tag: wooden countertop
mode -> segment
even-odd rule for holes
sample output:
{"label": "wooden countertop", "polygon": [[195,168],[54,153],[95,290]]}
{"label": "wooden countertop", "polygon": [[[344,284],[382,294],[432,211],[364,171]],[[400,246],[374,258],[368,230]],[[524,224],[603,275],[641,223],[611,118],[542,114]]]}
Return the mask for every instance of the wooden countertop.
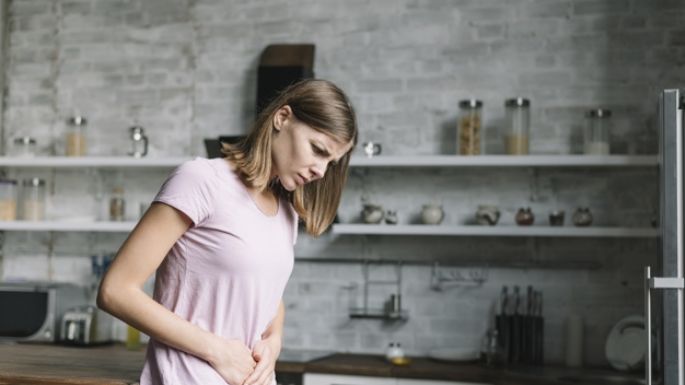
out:
{"label": "wooden countertop", "polygon": [[[144,361],[144,351],[128,351],[121,345],[113,345],[98,347],[74,347],[40,344],[0,344],[0,385],[28,384],[45,385],[121,385],[137,383]],[[408,366],[394,366],[385,361],[381,356],[375,355],[339,353],[305,363],[279,361],[276,366],[277,373],[321,373],[366,376],[389,377],[471,382],[499,385],[567,385],[572,382],[559,381],[559,377],[594,374],[617,376],[617,373],[605,370],[575,369],[552,367],[525,367],[491,368],[478,363],[444,363],[422,358],[414,357]],[[634,374],[633,378],[638,379],[640,374]]]}

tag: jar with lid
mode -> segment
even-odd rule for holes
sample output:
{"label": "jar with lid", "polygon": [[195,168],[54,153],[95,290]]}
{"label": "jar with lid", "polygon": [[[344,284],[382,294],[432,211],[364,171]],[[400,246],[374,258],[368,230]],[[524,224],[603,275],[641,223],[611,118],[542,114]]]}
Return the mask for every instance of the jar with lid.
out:
{"label": "jar with lid", "polygon": [[505,101],[506,116],[505,143],[506,153],[512,155],[525,155],[529,153],[530,107],[530,102],[528,99],[517,97]]}
{"label": "jar with lid", "polygon": [[481,134],[482,122],[482,101],[474,99],[461,100],[459,104],[460,110],[459,114],[458,135],[458,155],[479,155],[482,151],[482,138]]}
{"label": "jar with lid", "polygon": [[606,109],[592,109],[586,115],[586,123],[584,133],[584,153],[594,155],[604,155],[609,154],[609,135],[611,119],[611,111]]}
{"label": "jar with lid", "polygon": [[122,187],[115,187],[112,191],[112,195],[110,199],[109,212],[111,221],[125,221],[125,208],[124,191]]}
{"label": "jar with lid", "polygon": [[74,116],[67,120],[66,152],[66,156],[82,156],[86,155],[86,135],[85,131],[87,124],[87,120],[81,116]]}
{"label": "jar with lid", "polygon": [[9,221],[16,220],[17,202],[17,181],[10,179],[0,179],[0,221]]}
{"label": "jar with lid", "polygon": [[22,180],[21,205],[21,219],[32,221],[40,221],[45,219],[45,180],[38,178],[30,178]]}
{"label": "jar with lid", "polygon": [[9,150],[11,156],[24,157],[31,157],[35,155],[36,151],[36,140],[28,136],[24,136],[22,137],[18,137],[13,140],[11,149]]}
{"label": "jar with lid", "polygon": [[144,128],[140,126],[131,126],[130,130],[131,150],[128,155],[138,158],[146,156],[148,151],[148,139],[144,132]]}

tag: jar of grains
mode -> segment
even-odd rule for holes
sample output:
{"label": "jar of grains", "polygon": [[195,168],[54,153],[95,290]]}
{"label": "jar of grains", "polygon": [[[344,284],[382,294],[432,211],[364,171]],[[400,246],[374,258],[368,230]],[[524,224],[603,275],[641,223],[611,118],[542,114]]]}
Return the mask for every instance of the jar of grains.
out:
{"label": "jar of grains", "polygon": [[481,132],[482,124],[482,107],[483,103],[479,100],[473,99],[461,100],[459,104],[460,110],[458,128],[458,138],[457,143],[459,155],[477,155],[481,154],[483,145]]}

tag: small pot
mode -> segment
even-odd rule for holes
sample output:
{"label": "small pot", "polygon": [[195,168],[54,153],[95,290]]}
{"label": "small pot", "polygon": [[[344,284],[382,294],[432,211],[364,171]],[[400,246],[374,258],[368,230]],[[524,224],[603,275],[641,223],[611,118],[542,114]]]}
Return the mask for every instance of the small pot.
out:
{"label": "small pot", "polygon": [[550,226],[563,226],[564,224],[565,214],[564,210],[554,210],[556,211],[551,211],[549,214],[549,220]]}
{"label": "small pot", "polygon": [[398,222],[397,212],[394,210],[387,210],[385,214],[385,223],[393,225],[397,224]]}
{"label": "small pot", "polygon": [[519,209],[515,217],[515,220],[518,225],[524,226],[528,226],[533,224],[535,219],[534,215],[532,211],[529,207],[525,208],[519,208]]}
{"label": "small pot", "polygon": [[373,204],[364,204],[361,216],[364,223],[371,224],[378,224],[383,220],[384,216],[384,212],[382,206]]}
{"label": "small pot", "polygon": [[440,224],[444,217],[444,212],[441,205],[428,204],[423,206],[421,216],[422,221],[424,224],[435,225]]}
{"label": "small pot", "polygon": [[480,225],[488,225],[492,226],[496,225],[500,217],[500,212],[497,206],[489,205],[479,205],[475,215],[476,221]]}
{"label": "small pot", "polygon": [[573,215],[573,222],[575,226],[582,227],[590,226],[593,221],[593,217],[588,207],[578,207]]}

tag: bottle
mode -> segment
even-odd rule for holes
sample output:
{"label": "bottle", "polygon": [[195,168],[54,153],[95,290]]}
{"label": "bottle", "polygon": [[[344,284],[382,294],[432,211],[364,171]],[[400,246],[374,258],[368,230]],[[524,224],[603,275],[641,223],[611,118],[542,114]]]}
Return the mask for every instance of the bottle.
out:
{"label": "bottle", "polygon": [[32,221],[42,221],[45,217],[45,180],[38,178],[29,178],[22,181],[21,219]]}
{"label": "bottle", "polygon": [[17,181],[10,179],[0,179],[0,221],[9,221],[16,220],[17,198]]}
{"label": "bottle", "polygon": [[123,195],[123,187],[115,187],[112,191],[112,195],[110,199],[109,211],[110,213],[110,221],[125,221],[125,201]]}
{"label": "bottle", "polygon": [[140,331],[136,329],[130,325],[127,325],[127,331],[126,348],[129,350],[136,350],[140,349],[141,345],[140,340]]}
{"label": "bottle", "polygon": [[604,109],[595,109],[588,112],[584,134],[584,153],[592,155],[605,155],[609,154],[609,136],[611,111]]}
{"label": "bottle", "polygon": [[459,104],[460,108],[458,130],[458,155],[479,155],[482,151],[482,137],[481,133],[482,121],[482,107],[483,103],[479,100],[473,99],[461,100]]}
{"label": "bottle", "polygon": [[82,156],[86,155],[86,142],[85,129],[87,124],[87,120],[81,116],[77,115],[67,120],[66,152],[66,156]]}
{"label": "bottle", "polygon": [[506,114],[506,118],[505,143],[506,153],[510,155],[525,155],[529,153],[530,104],[528,99],[518,97],[509,99],[505,102]]}
{"label": "bottle", "polygon": [[148,151],[148,139],[144,132],[144,128],[140,126],[131,126],[130,130],[131,150],[128,155],[138,158],[146,156]]}

